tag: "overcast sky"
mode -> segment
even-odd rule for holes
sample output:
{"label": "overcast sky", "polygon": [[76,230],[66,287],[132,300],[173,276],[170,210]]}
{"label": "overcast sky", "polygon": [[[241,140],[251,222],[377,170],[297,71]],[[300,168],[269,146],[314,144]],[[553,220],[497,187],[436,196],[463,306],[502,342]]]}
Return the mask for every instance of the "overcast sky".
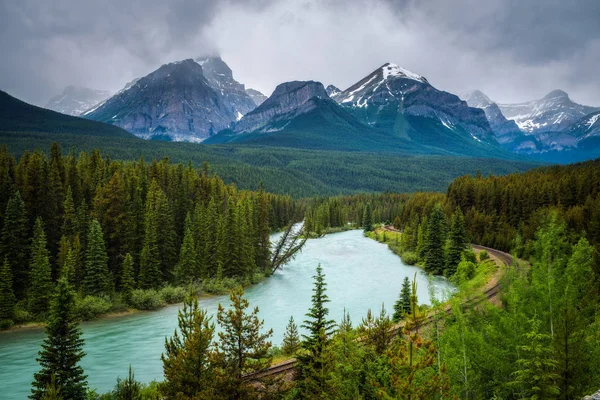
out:
{"label": "overcast sky", "polygon": [[232,69],[237,80],[268,95],[278,83],[291,80],[316,80],[345,89],[385,62],[393,62],[424,76],[437,88],[456,93],[479,88],[497,102],[515,102],[536,99],[557,88],[567,91],[575,101],[600,107],[600,0],[592,0],[295,0],[0,0],[0,88],[26,101],[41,105],[71,84],[116,92],[133,78],[146,75],[164,63],[218,52]]}

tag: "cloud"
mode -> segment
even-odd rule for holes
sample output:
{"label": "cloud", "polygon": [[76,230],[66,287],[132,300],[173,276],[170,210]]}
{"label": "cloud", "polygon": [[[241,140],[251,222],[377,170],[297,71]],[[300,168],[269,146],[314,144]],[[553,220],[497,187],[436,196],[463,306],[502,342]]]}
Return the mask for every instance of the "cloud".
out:
{"label": "cloud", "polygon": [[346,88],[385,62],[394,62],[425,76],[438,88],[455,92],[478,88],[497,101],[508,102],[538,98],[556,88],[563,88],[578,102],[600,105],[600,78],[596,72],[600,51],[600,1],[582,0],[575,5],[558,0],[501,0],[490,2],[467,0],[345,0],[174,0],[108,0],[101,2],[82,0],[0,0],[0,50],[4,56],[0,68],[0,88],[28,101],[42,105],[69,84],[116,91],[132,78],[145,75],[164,63],[218,51],[233,70],[236,79],[269,94],[282,81],[311,79]]}

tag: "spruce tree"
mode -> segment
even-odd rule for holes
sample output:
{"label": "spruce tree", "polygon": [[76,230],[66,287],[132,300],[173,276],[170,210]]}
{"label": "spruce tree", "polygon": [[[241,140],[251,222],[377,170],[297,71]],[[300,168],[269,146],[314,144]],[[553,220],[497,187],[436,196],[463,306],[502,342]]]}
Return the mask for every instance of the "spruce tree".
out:
{"label": "spruce tree", "polygon": [[443,274],[445,269],[446,264],[445,255],[446,235],[445,216],[440,204],[439,204],[434,207],[429,217],[424,242],[424,253],[425,269],[432,274],[439,275]]}
{"label": "spruce tree", "polygon": [[316,270],[312,299],[312,306],[306,315],[308,319],[304,321],[302,327],[308,330],[308,335],[303,335],[302,347],[305,351],[297,355],[298,365],[298,373],[296,377],[298,387],[302,398],[315,398],[322,396],[326,393],[326,377],[329,366],[325,359],[324,354],[335,328],[335,321],[327,319],[329,311],[325,305],[329,300],[326,294],[326,285],[320,264]]}
{"label": "spruce tree", "polygon": [[29,282],[28,295],[28,310],[35,315],[40,315],[46,312],[48,309],[52,295],[52,290],[51,267],[49,259],[49,253],[47,249],[46,236],[41,218],[37,218],[35,223],[31,249],[31,258]]}
{"label": "spruce tree", "polygon": [[247,311],[250,306],[249,301],[243,297],[243,290],[241,286],[232,290],[229,297],[231,303],[228,311],[220,303],[218,309],[217,320],[220,327],[218,349],[222,362],[222,383],[226,388],[227,398],[236,399],[246,399],[256,396],[257,386],[244,379],[244,375],[250,373],[257,373],[265,370],[270,366],[272,358],[269,354],[272,343],[268,340],[272,335],[272,330],[262,333],[264,322],[258,318],[258,306],[250,312]]}
{"label": "spruce tree", "polygon": [[133,258],[130,253],[127,253],[124,259],[122,267],[121,275],[120,288],[123,301],[127,304],[129,304],[131,300],[131,296],[132,292],[135,287],[134,269],[134,265]]}
{"label": "spruce tree", "polygon": [[205,399],[216,398],[215,391],[215,365],[212,353],[212,343],[215,327],[206,311],[200,308],[197,300],[190,291],[184,302],[183,307],[178,313],[178,324],[179,332],[176,330],[171,338],[165,340],[165,352],[161,356],[165,380],[159,386],[160,393],[167,398],[190,398]]}
{"label": "spruce tree", "polygon": [[109,294],[112,289],[112,280],[108,268],[108,257],[106,251],[105,244],[101,227],[97,220],[93,220],[91,224],[88,236],[85,263],[85,268],[84,289],[86,294],[93,295]]}
{"label": "spruce tree", "polygon": [[69,249],[63,265],[60,272],[60,277],[66,277],[70,284],[74,286],[76,282],[76,278],[77,258],[75,253],[73,249]]}
{"label": "spruce tree", "polygon": [[409,278],[405,277],[402,284],[402,288],[399,297],[394,306],[393,322],[398,322],[403,319],[406,314],[410,313],[410,306],[411,286]]}
{"label": "spruce tree", "polygon": [[198,281],[200,278],[198,267],[198,259],[193,235],[191,217],[189,213],[186,218],[186,225],[184,237],[180,252],[180,258],[175,270],[176,279],[179,283],[183,283],[193,281]]}
{"label": "spruce tree", "polygon": [[40,371],[35,373],[30,398],[38,400],[44,399],[47,386],[51,383],[53,374],[55,378],[55,385],[59,390],[64,399],[77,400],[83,400],[87,398],[87,387],[86,376],[79,363],[85,354],[83,350],[84,341],[81,337],[82,334],[75,316],[75,294],[65,277],[59,279],[53,299],[46,328],[47,337],[44,341],[37,360],[41,367]]}
{"label": "spruce tree", "polygon": [[7,258],[12,270],[14,290],[17,297],[22,298],[27,287],[28,277],[28,223],[24,203],[18,190],[8,201],[0,241],[0,259]]}
{"label": "spruce tree", "polygon": [[16,299],[14,295],[11,269],[6,257],[0,267],[0,329],[2,329],[2,321],[11,321],[14,316],[14,310]]}
{"label": "spruce tree", "polygon": [[292,355],[296,353],[300,346],[300,340],[297,326],[295,323],[293,316],[289,320],[283,339],[282,350],[285,355]]}
{"label": "spruce tree", "polygon": [[365,206],[363,215],[362,224],[363,228],[365,232],[369,232],[373,230],[373,226],[372,213],[371,206],[370,202],[367,202]]}
{"label": "spruce tree", "polygon": [[447,261],[447,266],[445,272],[446,276],[451,277],[455,272],[461,260],[461,256],[464,250],[466,250],[468,246],[468,241],[466,227],[463,214],[460,208],[458,208],[452,216],[451,227],[449,234],[449,243]]}
{"label": "spruce tree", "polygon": [[74,201],[73,198],[71,186],[68,186],[66,195],[65,200],[63,204],[63,217],[62,230],[61,228],[62,235],[66,237],[70,243],[77,232],[77,219]]}
{"label": "spruce tree", "polygon": [[123,380],[117,379],[117,383],[115,389],[112,394],[116,400],[141,400],[141,384],[135,378],[134,373],[130,364],[128,372],[128,376]]}

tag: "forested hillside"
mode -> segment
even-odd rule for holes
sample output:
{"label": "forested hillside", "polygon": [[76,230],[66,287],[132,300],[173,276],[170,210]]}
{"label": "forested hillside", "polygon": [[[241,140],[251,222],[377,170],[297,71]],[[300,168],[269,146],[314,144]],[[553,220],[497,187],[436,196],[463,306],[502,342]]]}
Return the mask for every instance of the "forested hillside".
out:
{"label": "forested hillside", "polygon": [[1,319],[5,326],[12,323],[43,319],[49,307],[54,285],[59,276],[66,274],[78,292],[84,313],[89,306],[109,303],[121,307],[130,305],[145,309],[144,299],[154,300],[150,291],[200,281],[219,283],[226,279],[239,283],[250,282],[270,273],[270,233],[283,227],[297,218],[296,202],[289,197],[258,191],[241,191],[212,174],[207,164],[200,170],[184,164],[172,164],[166,159],[149,163],[142,160],[130,162],[114,161],[98,152],[63,155],[59,146],[55,144],[50,148],[50,157],[39,151],[25,153],[17,160],[3,147],[0,151],[0,255],[3,262]]}

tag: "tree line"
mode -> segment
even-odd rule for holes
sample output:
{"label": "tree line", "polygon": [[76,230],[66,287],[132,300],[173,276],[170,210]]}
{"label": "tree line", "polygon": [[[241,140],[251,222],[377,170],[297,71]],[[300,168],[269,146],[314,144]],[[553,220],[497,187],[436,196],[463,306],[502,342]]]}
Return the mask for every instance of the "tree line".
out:
{"label": "tree line", "polygon": [[52,144],[48,157],[40,151],[26,152],[17,160],[4,147],[0,149],[0,257],[2,268],[0,276],[0,320],[4,326],[32,319],[42,319],[49,309],[52,290],[63,270],[80,297],[90,296],[112,298],[117,294],[126,302],[132,291],[138,289],[158,289],[166,285],[187,285],[190,281],[215,280],[231,278],[243,282],[251,281],[256,274],[269,275],[271,266],[269,234],[295,221],[300,211],[299,204],[288,196],[270,194],[261,189],[257,191],[241,191],[211,173],[208,164],[196,169],[190,164],[171,164],[167,158],[149,163],[141,159],[133,162],[115,161],[96,152],[63,155],[59,145]]}

